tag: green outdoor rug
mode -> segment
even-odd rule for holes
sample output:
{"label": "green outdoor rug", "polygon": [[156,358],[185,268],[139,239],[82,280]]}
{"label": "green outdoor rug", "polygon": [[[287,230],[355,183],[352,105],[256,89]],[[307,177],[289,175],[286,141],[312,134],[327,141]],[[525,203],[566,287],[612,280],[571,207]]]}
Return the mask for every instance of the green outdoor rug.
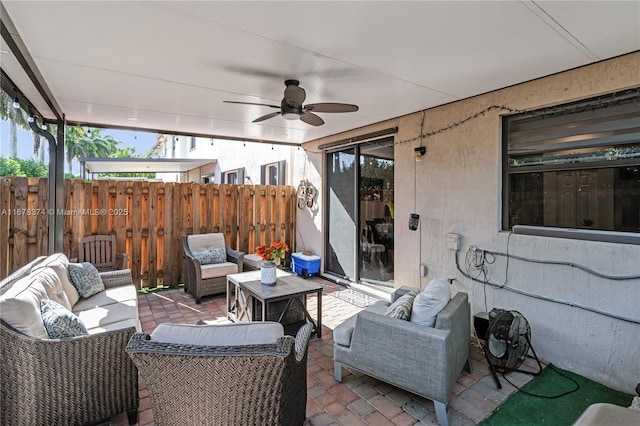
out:
{"label": "green outdoor rug", "polygon": [[[510,397],[493,413],[479,424],[483,426],[540,425],[551,425],[555,426],[572,425],[578,418],[592,403],[609,403],[626,407],[631,405],[633,395],[623,393],[609,388],[581,376],[550,365]],[[576,385],[564,376],[560,376],[556,370],[576,381],[579,386],[578,390],[562,397],[551,399],[536,397],[525,394],[523,391],[538,395],[554,396],[573,390]],[[504,379],[499,375],[500,381],[504,384]]]}

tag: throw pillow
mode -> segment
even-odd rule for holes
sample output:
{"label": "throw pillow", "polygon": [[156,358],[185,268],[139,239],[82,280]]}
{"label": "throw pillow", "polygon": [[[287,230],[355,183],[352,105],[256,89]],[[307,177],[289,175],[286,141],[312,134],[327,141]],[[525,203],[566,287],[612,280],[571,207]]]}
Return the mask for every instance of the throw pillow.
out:
{"label": "throw pillow", "polygon": [[206,250],[198,251],[193,251],[192,253],[195,258],[200,261],[201,265],[205,265],[222,263],[226,262],[226,254],[224,249],[220,248],[211,248]]}
{"label": "throw pillow", "polygon": [[385,315],[394,318],[404,320],[409,320],[411,315],[412,307],[414,300],[418,293],[418,290],[411,290],[403,295],[391,304],[386,310]]}
{"label": "throw pillow", "polygon": [[414,301],[410,319],[411,322],[431,327],[435,326],[436,317],[441,310],[447,305],[451,298],[451,292],[449,283],[444,279],[438,278],[431,281],[420,294],[417,295]]}
{"label": "throw pillow", "polygon": [[72,283],[82,298],[89,298],[89,297],[105,290],[105,287],[103,281],[94,265],[88,262],[84,262],[79,264],[69,263],[68,268],[70,278]]}
{"label": "throw pillow", "polygon": [[52,300],[44,299],[40,303],[41,316],[47,333],[51,339],[58,339],[88,335],[87,329],[82,321],[77,316],[60,304]]}

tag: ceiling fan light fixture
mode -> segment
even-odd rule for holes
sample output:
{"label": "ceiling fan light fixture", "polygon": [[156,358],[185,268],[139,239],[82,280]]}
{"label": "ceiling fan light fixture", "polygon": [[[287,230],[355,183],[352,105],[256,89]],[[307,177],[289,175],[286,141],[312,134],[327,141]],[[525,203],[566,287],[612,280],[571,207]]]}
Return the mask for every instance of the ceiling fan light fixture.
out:
{"label": "ceiling fan light fixture", "polygon": [[283,114],[282,112],[282,117],[287,120],[296,120],[300,117],[299,116],[297,113],[289,112],[284,112]]}

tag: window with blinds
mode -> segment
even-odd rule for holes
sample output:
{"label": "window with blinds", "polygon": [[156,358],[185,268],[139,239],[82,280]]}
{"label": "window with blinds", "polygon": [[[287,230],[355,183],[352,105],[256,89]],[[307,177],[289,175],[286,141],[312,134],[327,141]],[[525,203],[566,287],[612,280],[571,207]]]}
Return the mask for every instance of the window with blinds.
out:
{"label": "window with blinds", "polygon": [[510,229],[515,225],[525,225],[632,232],[640,233],[640,87],[572,103],[546,108],[503,118],[503,229]]}

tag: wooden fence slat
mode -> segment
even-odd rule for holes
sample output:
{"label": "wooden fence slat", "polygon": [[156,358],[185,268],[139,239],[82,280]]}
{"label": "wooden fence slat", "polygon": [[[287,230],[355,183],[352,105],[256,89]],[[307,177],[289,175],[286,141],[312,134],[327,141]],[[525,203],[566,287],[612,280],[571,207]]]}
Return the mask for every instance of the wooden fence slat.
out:
{"label": "wooden fence slat", "polygon": [[127,217],[131,214],[131,210],[128,209],[127,201],[128,197],[127,192],[127,182],[123,181],[118,181],[115,185],[115,199],[114,226],[113,231],[116,237],[116,252],[121,253],[126,252],[127,246]]}
{"label": "wooden fence slat", "polygon": [[[73,252],[72,237],[73,224],[70,216],[63,217],[63,249],[65,253],[69,253]],[[70,211],[73,201],[73,180],[65,179],[63,183],[63,189],[65,197],[63,210]],[[63,213],[54,210],[54,203],[52,199],[50,214],[58,215]]]}
{"label": "wooden fence slat", "polygon": [[164,211],[165,211],[163,240],[164,250],[163,279],[163,285],[167,286],[173,283],[177,282],[174,278],[175,271],[173,270],[172,257],[173,255],[172,244],[174,229],[173,225],[174,221],[173,217],[174,191],[176,184],[172,183],[165,183],[164,202]]}
{"label": "wooden fence slat", "polygon": [[142,181],[133,181],[132,188],[133,188],[132,197],[133,203],[131,215],[132,219],[131,237],[132,253],[130,261],[131,265],[130,267],[134,283],[139,283],[141,275],[141,258],[142,236]]}
{"label": "wooden fence slat", "polygon": [[173,280],[172,283],[178,284],[184,282],[183,269],[184,260],[183,259],[183,252],[181,240],[181,235],[187,235],[187,228],[190,224],[190,221],[184,221],[185,212],[191,203],[191,184],[177,184],[174,188],[173,219],[173,227],[174,231],[171,243],[171,264]]}
{"label": "wooden fence slat", "polygon": [[27,246],[27,217],[24,213],[27,207],[27,203],[28,185],[27,178],[21,177],[16,177],[14,181],[14,203],[15,209],[12,213],[13,223],[13,266],[14,270],[25,264],[29,261]]}
{"label": "wooden fence slat", "polygon": [[49,214],[48,210],[49,206],[48,179],[44,178],[42,179],[38,179],[37,184],[38,189],[37,194],[38,199],[37,206],[36,246],[36,256],[46,255],[48,252],[48,243],[49,233],[48,226]]}
{"label": "wooden fence slat", "polygon": [[251,211],[249,203],[250,201],[250,188],[246,186],[240,186],[238,189],[237,215],[238,233],[237,242],[238,240],[238,245],[237,249],[246,253],[253,253],[253,249],[249,245],[249,236],[251,224],[251,216],[250,211]]}
{"label": "wooden fence slat", "polygon": [[140,260],[140,271],[141,287],[148,287],[149,253],[149,182],[145,181],[141,181],[142,186],[141,203],[140,212],[141,210],[141,237]]}
{"label": "wooden fence slat", "polygon": [[[257,245],[282,240],[295,248],[295,200],[293,188],[280,186],[251,186],[133,181],[85,181],[78,179],[64,180],[65,207],[56,212],[46,211],[49,206],[47,179],[7,177],[0,182],[0,213],[7,212],[0,216],[0,277],[4,277],[37,256],[48,252],[48,214],[64,215],[64,252],[70,258],[78,258],[78,238],[98,234],[116,234],[116,252],[128,252],[129,264],[136,285],[153,288],[161,285],[174,286],[184,283],[185,276],[181,236],[194,233],[223,232],[230,246],[252,254]],[[42,209],[46,214],[24,214]]]}
{"label": "wooden fence slat", "polygon": [[195,234],[201,233],[201,215],[200,211],[201,201],[201,189],[200,191],[201,184],[194,183],[192,186],[192,195],[191,193],[192,200],[191,204],[192,214],[192,233]]}
{"label": "wooden fence slat", "polygon": [[148,282],[147,284],[149,288],[153,288],[157,287],[157,277],[158,237],[158,182],[149,182],[149,188],[148,223],[149,234],[148,243]]}
{"label": "wooden fence slat", "polygon": [[113,213],[109,211],[109,181],[105,180],[99,180],[97,186],[97,202],[91,214],[97,216],[96,225],[96,234],[101,235],[105,235],[109,233],[109,216]]}
{"label": "wooden fence slat", "polygon": [[12,182],[12,178],[8,177],[2,177],[0,183],[0,279],[2,279],[9,275],[11,270],[9,232],[10,232],[11,214],[12,204],[11,206],[12,195],[11,188]]}

